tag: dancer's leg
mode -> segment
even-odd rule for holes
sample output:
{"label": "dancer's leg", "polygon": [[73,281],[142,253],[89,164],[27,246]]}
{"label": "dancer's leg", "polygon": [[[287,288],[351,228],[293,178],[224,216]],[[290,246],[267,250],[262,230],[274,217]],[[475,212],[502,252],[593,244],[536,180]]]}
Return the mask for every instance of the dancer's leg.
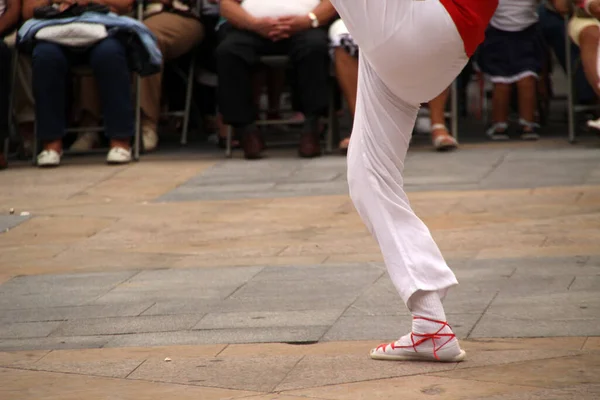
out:
{"label": "dancer's leg", "polygon": [[[413,332],[396,342],[374,350],[371,357],[403,360],[434,357],[446,361],[458,361],[465,356],[446,323],[441,300],[447,289],[457,283],[456,278],[445,262],[427,227],[413,212],[403,188],[402,170],[419,104],[429,100],[443,91],[460,72],[467,60],[460,37],[449,16],[437,0],[424,2],[392,1],[380,0],[339,0],[341,17],[350,19],[349,31],[359,42],[361,49],[357,106],[348,160],[348,178],[351,197],[361,217],[379,244],[392,281],[414,316]],[[399,27],[391,15],[394,30],[383,33],[380,38],[368,38],[369,21],[381,11],[378,7],[399,12],[397,20],[409,15]],[[417,352],[414,343],[425,346],[425,353]],[[360,42],[360,37],[368,44],[366,51]],[[362,18],[360,12],[367,12]]]}

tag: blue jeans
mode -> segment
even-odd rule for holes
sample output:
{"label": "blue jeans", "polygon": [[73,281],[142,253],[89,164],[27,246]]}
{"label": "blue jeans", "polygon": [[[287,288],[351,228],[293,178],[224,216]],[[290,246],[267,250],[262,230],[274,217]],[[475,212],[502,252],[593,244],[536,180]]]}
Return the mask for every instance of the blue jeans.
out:
{"label": "blue jeans", "polygon": [[[544,40],[554,53],[564,71],[566,71],[566,45],[565,40],[567,39],[565,29],[565,22],[563,17],[547,8],[543,4],[538,8],[539,21]],[[593,89],[588,82],[580,64],[579,67],[574,71],[575,75],[575,90],[579,103],[589,103],[594,101],[597,97]],[[580,55],[579,48],[573,44],[571,55],[573,66]]]}
{"label": "blue jeans", "polygon": [[131,91],[131,74],[128,67],[126,48],[118,39],[109,37],[84,50],[78,50],[47,42],[39,42],[34,48],[32,56],[32,74],[36,116],[37,136],[41,141],[54,141],[62,138],[66,131],[66,113],[67,85],[70,67],[78,65],[89,65],[93,71],[99,92],[107,136],[111,139],[126,139],[134,136],[134,110]]}

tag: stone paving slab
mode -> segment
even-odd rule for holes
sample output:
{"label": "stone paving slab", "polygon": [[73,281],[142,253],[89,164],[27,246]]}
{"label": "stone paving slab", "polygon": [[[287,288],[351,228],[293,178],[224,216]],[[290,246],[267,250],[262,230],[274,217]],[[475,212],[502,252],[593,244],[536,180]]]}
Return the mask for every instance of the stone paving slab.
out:
{"label": "stone paving slab", "polygon": [[[273,267],[261,266],[249,267],[166,269],[138,272],[50,275],[15,278],[0,286],[0,301],[5,298],[4,309],[0,314],[0,349],[50,349],[87,343],[86,336],[99,339],[89,341],[91,347],[103,346],[182,345],[204,343],[301,342],[357,340],[391,340],[410,330],[410,315],[400,300],[381,263],[360,264]],[[456,263],[460,285],[451,291],[445,302],[448,319],[458,336],[479,338],[600,335],[600,300],[597,295],[597,259],[589,257],[534,258],[533,259],[473,260]],[[52,337],[72,339],[62,343]],[[40,338],[39,343],[29,338]]]}
{"label": "stone paving slab", "polygon": [[11,229],[26,221],[30,218],[29,216],[11,215],[0,215],[0,234],[7,232]]}
{"label": "stone paving slab", "polygon": [[[509,148],[470,148],[447,154],[418,151],[408,152],[405,168],[405,184],[408,191],[507,189],[570,185],[594,184],[598,182],[600,167],[596,149],[575,148],[546,149],[513,147]],[[313,160],[302,160],[286,158],[267,159],[252,163],[250,171],[245,160],[229,160],[218,163],[172,191],[158,198],[158,202],[171,202],[201,200],[219,200],[245,198],[271,198],[297,196],[314,196],[347,194],[345,158],[325,157]]]}
{"label": "stone paving slab", "polygon": [[307,345],[265,344],[115,348],[0,353],[0,393],[3,399],[31,399],[70,398],[103,399],[109,398],[132,399],[187,398],[180,388],[186,388],[200,398],[215,399],[297,400],[302,399],[322,400],[397,399],[400,392],[403,398],[421,400],[436,397],[453,400],[496,399],[501,400],[542,399],[545,394],[548,398],[594,400],[599,392],[598,374],[600,351],[582,349],[583,344],[594,338],[574,337],[568,338],[467,340],[462,343],[468,354],[467,360],[458,364],[385,362],[370,360],[366,352],[378,342],[335,342]]}

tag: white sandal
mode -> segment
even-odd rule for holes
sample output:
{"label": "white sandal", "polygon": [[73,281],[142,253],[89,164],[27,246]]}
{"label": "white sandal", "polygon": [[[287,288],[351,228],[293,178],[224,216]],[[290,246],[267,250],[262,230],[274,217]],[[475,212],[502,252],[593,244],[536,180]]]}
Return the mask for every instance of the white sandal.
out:
{"label": "white sandal", "polygon": [[[458,147],[458,142],[449,132],[447,128],[444,124],[434,124],[431,128],[433,138],[432,142],[435,150],[440,151],[444,151],[453,150]],[[434,131],[442,130],[446,132],[445,134],[434,135]]]}
{"label": "white sandal", "polygon": [[[459,362],[465,359],[466,353],[461,349],[454,333],[441,333],[446,327],[451,329],[447,322],[433,320],[421,317],[414,317],[414,319],[422,319],[442,325],[440,329],[436,332],[431,334],[419,334],[411,333],[394,342],[380,345],[376,348],[371,350],[370,357],[376,360],[408,361],[426,361],[449,362]],[[420,346],[421,352],[416,348]],[[409,345],[401,344],[410,342]]]}

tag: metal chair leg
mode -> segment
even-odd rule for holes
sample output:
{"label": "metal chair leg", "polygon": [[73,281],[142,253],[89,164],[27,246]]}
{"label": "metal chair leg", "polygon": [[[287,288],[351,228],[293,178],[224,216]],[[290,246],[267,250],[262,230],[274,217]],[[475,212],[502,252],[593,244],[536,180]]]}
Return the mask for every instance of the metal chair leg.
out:
{"label": "metal chair leg", "polygon": [[226,145],[226,149],[225,154],[227,158],[231,158],[232,156],[232,142],[233,130],[232,126],[228,126],[227,128]]}
{"label": "metal chair leg", "polygon": [[182,133],[181,140],[181,145],[186,145],[188,138],[189,123],[194,83],[194,77],[196,61],[196,54],[197,53],[193,52],[187,79],[187,86],[186,93],[185,108],[184,112]]}
{"label": "metal chair leg", "polygon": [[454,138],[458,140],[458,86],[456,78],[451,86],[451,131]]}
{"label": "metal chair leg", "polygon": [[572,54],[572,46],[568,31],[569,18],[565,15],[565,45],[567,84],[568,89],[567,94],[567,98],[568,102],[567,106],[568,122],[568,139],[570,143],[574,143],[576,135],[575,130],[575,120],[574,105],[575,103],[573,89],[573,77]]}
{"label": "metal chair leg", "polygon": [[134,149],[134,154],[133,159],[138,162],[140,157],[141,127],[141,78],[136,73],[136,92],[135,96],[136,100],[135,109],[135,118]]}

